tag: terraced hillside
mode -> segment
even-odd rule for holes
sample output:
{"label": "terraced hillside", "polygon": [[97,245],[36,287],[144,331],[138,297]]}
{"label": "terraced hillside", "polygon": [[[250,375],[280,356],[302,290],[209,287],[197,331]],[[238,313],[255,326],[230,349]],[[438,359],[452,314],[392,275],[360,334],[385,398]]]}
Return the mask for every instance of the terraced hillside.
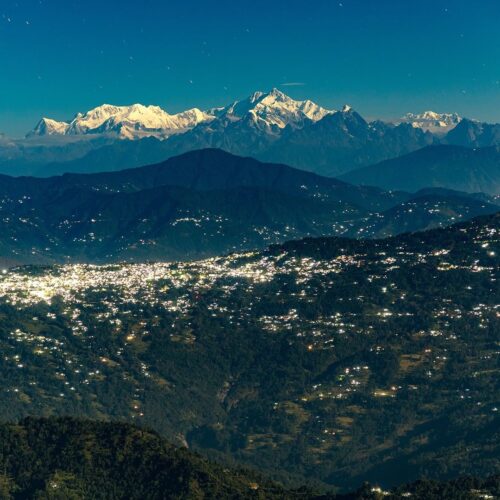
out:
{"label": "terraced hillside", "polygon": [[366,479],[389,485],[420,477],[451,477],[465,472],[487,476],[499,471],[499,286],[500,216],[494,215],[448,228],[375,241],[328,238],[310,239],[272,247],[269,251],[238,254],[190,263],[163,263],[22,267],[5,270],[0,279],[0,362],[2,419],[12,421],[26,415],[69,415],[123,419],[151,426],[178,444],[186,444],[213,457],[230,458],[274,472],[284,470],[298,478],[314,478],[342,488],[356,487]]}

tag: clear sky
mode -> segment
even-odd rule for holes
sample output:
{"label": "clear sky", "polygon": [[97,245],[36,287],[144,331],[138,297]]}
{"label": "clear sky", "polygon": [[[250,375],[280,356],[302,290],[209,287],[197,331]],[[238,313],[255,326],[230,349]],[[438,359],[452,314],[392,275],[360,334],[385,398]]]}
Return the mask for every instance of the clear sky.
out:
{"label": "clear sky", "polygon": [[488,121],[500,121],[500,0],[125,0],[0,0],[0,131],[13,135],[25,134],[42,115],[64,120],[101,103],[128,104],[136,102],[159,105],[172,112],[195,106],[202,108],[225,104],[256,91],[277,87],[296,98],[308,97],[325,106],[336,108],[347,102],[366,117],[393,118],[409,111],[457,111],[463,115]]}

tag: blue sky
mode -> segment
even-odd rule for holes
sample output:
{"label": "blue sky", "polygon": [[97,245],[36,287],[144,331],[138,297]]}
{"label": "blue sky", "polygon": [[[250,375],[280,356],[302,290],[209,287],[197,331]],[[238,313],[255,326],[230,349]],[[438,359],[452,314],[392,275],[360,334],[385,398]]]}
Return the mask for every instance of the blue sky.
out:
{"label": "blue sky", "polygon": [[347,102],[366,117],[396,118],[406,111],[457,111],[463,115],[490,121],[500,121],[500,0],[273,0],[181,0],[0,0],[0,131],[13,135],[23,135],[42,115],[63,119],[105,102],[115,104],[157,104],[172,112],[195,106],[203,108],[224,104],[259,90],[277,87],[296,98],[308,97],[325,106],[336,108]]}

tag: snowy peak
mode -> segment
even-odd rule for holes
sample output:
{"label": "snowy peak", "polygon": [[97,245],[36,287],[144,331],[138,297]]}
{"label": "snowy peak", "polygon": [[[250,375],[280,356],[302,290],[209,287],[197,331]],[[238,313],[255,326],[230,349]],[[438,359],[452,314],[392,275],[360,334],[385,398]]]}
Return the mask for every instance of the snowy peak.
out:
{"label": "snowy peak", "polygon": [[418,128],[435,133],[446,133],[457,125],[463,119],[456,113],[437,113],[433,111],[425,111],[420,114],[407,113],[403,118],[402,121],[410,124],[416,128]]}
{"label": "snowy peak", "polygon": [[117,106],[104,104],[84,113],[78,113],[71,122],[58,122],[46,118],[42,119],[30,135],[64,135],[115,134],[122,138],[135,139],[150,136],[165,138],[173,134],[182,132],[194,127],[199,123],[213,119],[213,117],[196,108],[172,115],[157,106],[145,106],[141,104],[136,104],[129,106]]}
{"label": "snowy peak", "polygon": [[190,130],[200,124],[216,120],[221,123],[229,124],[240,121],[260,130],[276,135],[282,129],[288,127],[299,128],[309,121],[317,122],[328,115],[334,114],[335,111],[326,109],[309,100],[299,101],[291,98],[277,88],[273,88],[270,92],[255,92],[245,99],[234,102],[227,106],[206,111],[195,108],[175,114],[170,114],[160,107],[135,104],[128,106],[117,106],[109,104],[103,104],[84,113],[78,113],[71,121],[60,122],[46,118],[42,119],[29,135],[34,136],[60,135],[77,136],[103,134],[114,135],[120,138],[135,139],[151,136],[161,139]]}
{"label": "snowy peak", "polygon": [[211,117],[197,109],[189,110],[175,115],[171,115],[158,106],[145,106],[137,103],[131,106],[114,106],[105,104],[77,117],[72,121],[67,134],[117,133],[121,136],[128,138],[138,138],[142,136],[152,136],[165,137],[191,128],[204,121],[211,119]]}
{"label": "snowy peak", "polygon": [[224,116],[232,120],[243,119],[249,114],[253,115],[257,121],[262,121],[266,125],[271,127],[275,126],[281,129],[289,125],[294,127],[299,126],[306,120],[318,121],[327,115],[336,112],[334,111],[325,109],[309,100],[301,101],[294,100],[279,90],[275,88],[268,93],[256,92],[247,98],[241,101],[237,101],[224,108],[219,112],[219,116]]}
{"label": "snowy peak", "polygon": [[69,127],[69,124],[65,122],[61,122],[43,117],[38,123],[32,132],[27,135],[32,136],[42,136],[61,135],[65,135]]}
{"label": "snowy peak", "polygon": [[182,129],[187,129],[192,128],[198,124],[204,122],[211,121],[214,117],[208,113],[204,112],[197,108],[194,108],[187,110],[171,116],[175,123]]}

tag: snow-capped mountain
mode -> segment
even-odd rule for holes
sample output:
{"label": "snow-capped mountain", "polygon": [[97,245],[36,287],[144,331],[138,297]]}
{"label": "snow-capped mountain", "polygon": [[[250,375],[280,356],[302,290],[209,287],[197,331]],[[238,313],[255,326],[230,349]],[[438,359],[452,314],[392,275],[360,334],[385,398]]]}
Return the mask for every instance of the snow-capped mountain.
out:
{"label": "snow-capped mountain", "polygon": [[211,148],[223,149],[239,155],[256,157],[269,149],[272,144],[283,136],[318,122],[337,113],[326,109],[308,100],[304,101],[296,101],[278,90],[274,89],[267,93],[256,92],[244,100],[237,101],[227,106],[208,110],[207,113],[216,116],[213,120],[198,125],[188,132],[170,138],[167,142],[172,155],[196,149]]}
{"label": "snow-capped mountain", "polygon": [[84,113],[78,113],[71,122],[61,122],[43,117],[29,136],[65,135],[114,134],[121,138],[138,139],[149,136],[165,139],[172,135],[187,131],[198,125],[217,119],[224,123],[231,123],[240,121],[251,122],[259,129],[270,131],[274,129],[283,129],[289,125],[295,128],[301,126],[307,121],[318,121],[327,115],[336,112],[323,108],[310,100],[298,101],[294,100],[277,89],[273,89],[269,93],[256,92],[244,100],[237,101],[227,106],[204,111],[195,108],[176,114],[171,115],[158,106],[146,106],[139,104],[128,106],[117,106],[105,104]]}
{"label": "snow-capped mountain", "polygon": [[437,113],[433,111],[426,111],[420,114],[408,113],[400,121],[408,123],[415,127],[438,134],[442,133],[443,134],[455,127],[463,119],[456,113]]}
{"label": "snow-capped mountain", "polygon": [[299,101],[293,99],[274,87],[269,93],[256,92],[244,100],[237,101],[223,108],[218,108],[208,111],[214,114],[219,118],[223,117],[234,121],[248,117],[253,118],[256,122],[263,121],[268,127],[276,126],[281,129],[289,125],[293,127],[300,126],[307,120],[318,121],[327,115],[336,112],[333,110],[328,110],[309,100]]}
{"label": "snow-capped mountain", "polygon": [[55,120],[43,117],[38,123],[33,131],[28,135],[37,136],[62,135],[66,134],[69,128],[69,123],[63,122],[59,122]]}
{"label": "snow-capped mountain", "polygon": [[456,114],[429,111],[419,114],[409,113],[399,120],[387,122],[380,120],[368,121],[348,105],[336,111],[324,108],[309,100],[294,100],[276,88],[268,92],[255,92],[246,98],[227,105],[203,111],[197,108],[171,115],[158,106],[146,106],[139,104],[128,106],[101,105],[66,122],[43,118],[32,132],[29,140],[0,138],[0,172],[18,175],[46,175],[65,172],[103,171],[156,163],[166,158],[199,149],[216,148],[241,156],[248,156],[264,161],[280,163],[330,176],[336,176],[348,171],[402,155],[430,145],[445,144],[472,147],[498,146],[500,142],[500,124],[488,124],[462,118]]}
{"label": "snow-capped mountain", "polygon": [[45,117],[41,120],[30,135],[44,136],[49,135],[77,135],[100,134],[115,134],[121,138],[132,139],[138,139],[148,136],[153,136],[162,138],[191,129],[197,124],[214,119],[212,116],[196,108],[185,111],[177,114],[171,115],[158,106],[146,106],[139,104],[128,106],[116,106],[105,104],[84,113],[78,113],[71,122],[59,122]]}
{"label": "snow-capped mountain", "polygon": [[[129,106],[117,106],[105,104],[78,115],[72,120],[67,122],[43,118],[29,135],[42,137],[69,136],[75,139],[82,137],[111,141],[115,138],[134,140],[150,137],[168,141],[164,148],[172,155],[203,148],[219,148],[236,154],[280,161],[285,160],[290,164],[299,168],[308,167],[311,158],[318,154],[317,167],[323,165],[330,175],[340,172],[351,166],[359,166],[369,161],[379,161],[392,154],[396,155],[406,153],[423,146],[445,140],[445,135],[463,121],[457,113],[437,113],[429,110],[419,114],[409,113],[395,123],[386,123],[379,120],[369,123],[347,105],[340,111],[327,109],[309,100],[295,100],[274,87],[270,92],[255,92],[248,97],[225,106],[202,111],[198,107],[172,115],[160,107],[137,104]],[[355,160],[350,153],[352,149],[366,152]],[[375,144],[380,155],[370,149]]]}

